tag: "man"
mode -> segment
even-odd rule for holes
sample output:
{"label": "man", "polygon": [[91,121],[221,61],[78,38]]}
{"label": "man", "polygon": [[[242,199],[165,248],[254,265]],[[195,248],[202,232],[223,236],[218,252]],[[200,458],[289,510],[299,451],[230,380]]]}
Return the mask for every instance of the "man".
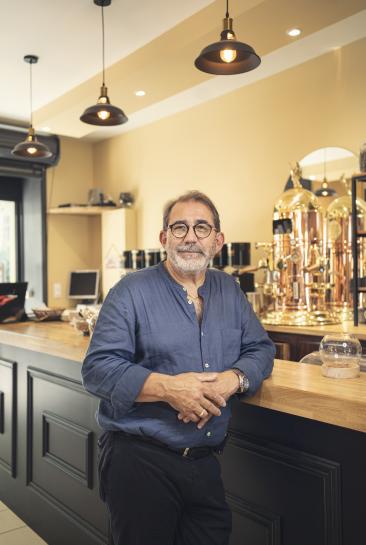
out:
{"label": "man", "polygon": [[85,389],[101,398],[97,421],[105,431],[100,441],[101,453],[99,466],[101,494],[110,511],[112,532],[115,545],[228,545],[231,528],[231,514],[225,500],[218,461],[214,453],[222,450],[230,415],[230,397],[237,393],[253,394],[273,368],[274,347],[259,322],[234,278],[223,272],[207,268],[209,261],[222,248],[224,241],[217,209],[208,197],[196,191],[192,191],[167,204],[165,209],[160,241],[167,253],[167,261],[126,276],[111,289],[102,308],[82,370]]}

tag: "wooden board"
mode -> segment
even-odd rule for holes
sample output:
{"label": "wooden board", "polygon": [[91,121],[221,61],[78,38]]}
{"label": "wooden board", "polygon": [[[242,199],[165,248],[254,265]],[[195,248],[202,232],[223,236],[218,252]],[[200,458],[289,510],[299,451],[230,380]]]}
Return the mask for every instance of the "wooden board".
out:
{"label": "wooden board", "polygon": [[89,338],[76,331],[69,323],[57,321],[53,322],[22,322],[14,324],[0,324],[0,343],[50,355],[79,362],[83,361],[89,342]]}
{"label": "wooden board", "polygon": [[[352,379],[336,380],[322,376],[320,366],[279,360],[275,360],[274,372],[263,384],[261,388],[253,398],[243,398],[243,402],[274,410],[356,430],[366,432],[366,373],[361,373],[360,377]],[[79,334],[68,323],[56,322],[41,323],[25,322],[16,324],[0,325],[0,343],[27,349],[82,363],[90,339]]]}
{"label": "wooden board", "polygon": [[297,335],[324,336],[331,333],[349,333],[354,335],[361,340],[366,340],[366,324],[362,324],[354,327],[353,322],[344,322],[340,324],[321,326],[280,326],[263,324],[263,327],[268,331],[272,332],[285,333]]}
{"label": "wooden board", "polygon": [[366,432],[366,373],[361,373],[359,378],[338,380],[322,376],[321,371],[321,366],[276,360],[273,373],[263,384],[261,388],[254,397],[242,400],[246,403],[343,427],[359,431]]}

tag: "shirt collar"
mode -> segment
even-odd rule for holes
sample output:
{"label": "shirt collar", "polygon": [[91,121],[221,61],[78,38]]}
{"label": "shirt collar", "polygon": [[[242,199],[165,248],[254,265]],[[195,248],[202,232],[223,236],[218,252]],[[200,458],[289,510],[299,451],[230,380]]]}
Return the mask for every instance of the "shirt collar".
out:
{"label": "shirt collar", "polygon": [[[178,287],[181,291],[182,289],[182,285],[180,284],[170,275],[165,266],[165,262],[166,260],[159,262],[158,268],[161,273],[172,286]],[[205,275],[205,280],[203,284],[198,290],[199,295],[205,295],[207,292],[210,284],[210,280],[211,272],[208,268]]]}

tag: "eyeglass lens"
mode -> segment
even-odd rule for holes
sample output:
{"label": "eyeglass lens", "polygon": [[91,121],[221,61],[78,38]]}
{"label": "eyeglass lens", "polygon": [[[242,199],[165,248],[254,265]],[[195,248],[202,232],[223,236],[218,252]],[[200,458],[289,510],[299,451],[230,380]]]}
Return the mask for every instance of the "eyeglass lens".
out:
{"label": "eyeglass lens", "polygon": [[[204,223],[200,223],[193,226],[193,229],[197,238],[207,238],[210,234],[213,228],[208,224]],[[178,223],[171,226],[171,230],[173,235],[178,238],[184,238],[188,232],[189,228],[185,223]]]}

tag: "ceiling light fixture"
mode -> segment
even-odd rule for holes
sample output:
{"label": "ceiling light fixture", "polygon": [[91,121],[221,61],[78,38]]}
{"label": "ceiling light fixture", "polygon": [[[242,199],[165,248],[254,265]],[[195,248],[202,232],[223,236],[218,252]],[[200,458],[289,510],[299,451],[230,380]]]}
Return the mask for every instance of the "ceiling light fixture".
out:
{"label": "ceiling light fixture", "polygon": [[105,56],[104,52],[105,48],[104,31],[104,7],[111,5],[111,0],[94,0],[94,4],[101,7],[102,25],[102,55],[103,79],[101,89],[101,93],[95,105],[88,107],[80,117],[80,120],[89,124],[103,126],[110,126],[119,125],[127,122],[128,119],[124,112],[119,108],[110,104],[110,100],[108,96],[108,90],[105,84]]}
{"label": "ceiling light fixture", "polygon": [[23,60],[30,64],[30,125],[28,130],[28,134],[25,140],[19,143],[12,149],[11,153],[16,156],[26,158],[38,158],[42,157],[45,158],[53,155],[47,146],[37,140],[33,126],[33,116],[32,93],[32,64],[36,64],[38,61],[38,57],[34,55],[26,55]]}
{"label": "ceiling light fixture", "polygon": [[232,27],[233,21],[229,14],[228,0],[226,2],[226,14],[223,20],[223,28],[220,41],[209,45],[203,49],[195,61],[195,66],[200,70],[204,72],[219,75],[230,75],[248,72],[258,67],[261,62],[260,58],[251,46],[242,42],[237,41]]}
{"label": "ceiling light fixture", "polygon": [[323,171],[323,179],[321,187],[316,191],[315,190],[315,195],[319,197],[330,197],[337,196],[337,191],[336,193],[335,189],[329,187],[328,182],[326,175],[326,148],[324,148],[324,152]]}
{"label": "ceiling light fixture", "polygon": [[135,91],[135,95],[139,97],[145,96],[146,95],[145,91],[141,90],[137,90],[139,91]]}
{"label": "ceiling light fixture", "polygon": [[294,28],[292,29],[291,29],[286,32],[288,36],[292,37],[296,37],[300,35],[302,31],[298,28]]}

